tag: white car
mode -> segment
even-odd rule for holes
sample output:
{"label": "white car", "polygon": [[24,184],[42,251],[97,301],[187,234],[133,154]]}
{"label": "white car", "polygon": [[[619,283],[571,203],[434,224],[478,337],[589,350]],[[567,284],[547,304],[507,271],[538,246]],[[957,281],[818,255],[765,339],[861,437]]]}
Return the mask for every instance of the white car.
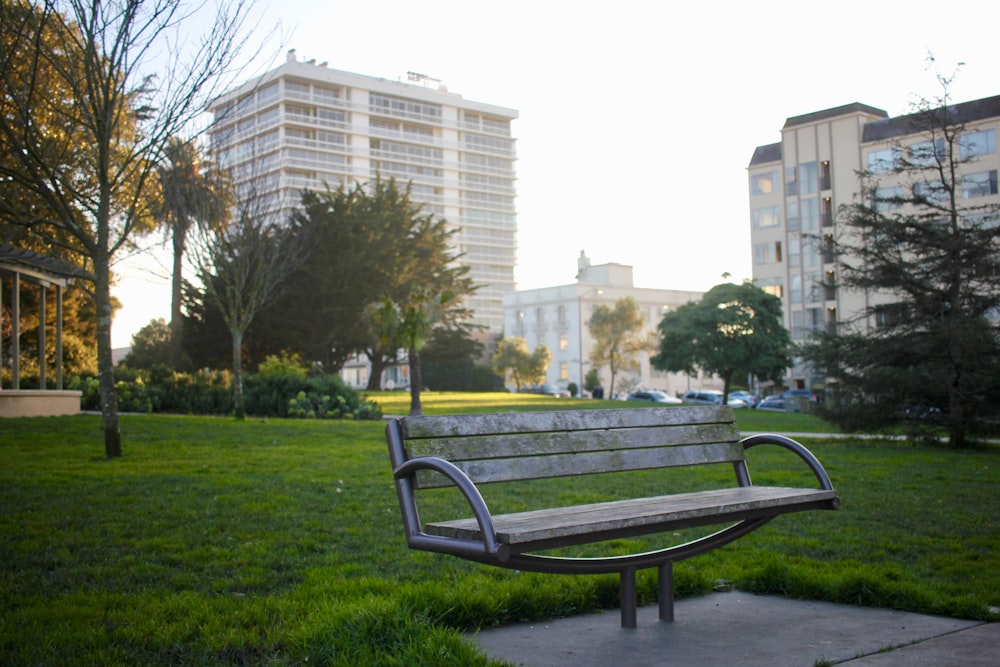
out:
{"label": "white car", "polygon": [[[718,390],[693,390],[685,393],[682,397],[682,402],[687,404],[704,405],[723,405],[723,392]],[[733,399],[728,402],[729,406],[735,409],[748,408],[747,403],[739,399]]]}

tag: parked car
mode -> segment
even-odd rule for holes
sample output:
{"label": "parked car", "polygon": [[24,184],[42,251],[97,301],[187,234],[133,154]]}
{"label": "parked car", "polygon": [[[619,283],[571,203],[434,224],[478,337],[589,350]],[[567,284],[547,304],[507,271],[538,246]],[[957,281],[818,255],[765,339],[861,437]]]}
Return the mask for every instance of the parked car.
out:
{"label": "parked car", "polygon": [[780,397],[786,400],[796,398],[805,399],[814,402],[818,402],[818,398],[814,391],[806,389],[789,389],[780,394]]}
{"label": "parked car", "polygon": [[665,392],[656,390],[641,390],[630,393],[625,400],[634,401],[641,401],[658,403],[663,404],[682,404],[681,400],[671,396]]}
{"label": "parked car", "polygon": [[728,393],[730,404],[734,399],[743,401],[751,408],[755,407],[760,401],[760,397],[743,390],[735,390]]}
{"label": "parked car", "polygon": [[539,385],[533,385],[522,388],[522,393],[532,393],[552,396],[557,397],[569,397],[570,395],[569,391],[561,389],[555,385],[551,384],[541,384]]}
{"label": "parked car", "polygon": [[755,406],[757,410],[774,411],[780,411],[784,412],[786,409],[786,404],[785,399],[780,396],[767,396]]}
{"label": "parked car", "polygon": [[[718,390],[693,390],[685,393],[681,399],[683,403],[699,405],[723,405],[723,392]],[[747,404],[744,400],[737,399],[728,401],[728,405],[735,409],[746,408]]]}

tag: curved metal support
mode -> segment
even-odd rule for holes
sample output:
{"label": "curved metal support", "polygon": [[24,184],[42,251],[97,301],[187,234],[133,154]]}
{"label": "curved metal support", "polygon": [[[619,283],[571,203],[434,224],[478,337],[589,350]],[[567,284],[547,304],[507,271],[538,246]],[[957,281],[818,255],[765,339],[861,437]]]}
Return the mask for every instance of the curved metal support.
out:
{"label": "curved metal support", "polygon": [[[418,470],[434,470],[446,476],[456,485],[468,502],[478,523],[483,539],[483,546],[485,555],[494,557],[502,562],[507,560],[510,555],[509,546],[498,541],[491,514],[484,499],[476,486],[462,470],[449,461],[435,457],[417,457],[406,461],[395,469],[393,473],[397,480],[412,478]],[[421,530],[410,543],[416,546],[432,544],[438,539],[427,535]]]}
{"label": "curved metal support", "polygon": [[[678,561],[702,554],[729,543],[747,534],[769,522],[773,516],[743,520],[719,531],[684,544],[643,553],[624,556],[598,557],[563,557],[524,553],[511,555],[501,566],[526,571],[561,574],[596,574],[619,573],[628,568],[641,569],[654,567],[666,562]],[[497,564],[494,560],[482,557],[473,559],[480,562]]]}
{"label": "curved metal support", "polygon": [[741,440],[745,450],[761,444],[772,444],[784,447],[792,451],[805,461],[818,480],[822,488],[826,490],[834,490],[830,479],[820,461],[804,446],[788,437],[776,434],[767,433],[749,436]]}

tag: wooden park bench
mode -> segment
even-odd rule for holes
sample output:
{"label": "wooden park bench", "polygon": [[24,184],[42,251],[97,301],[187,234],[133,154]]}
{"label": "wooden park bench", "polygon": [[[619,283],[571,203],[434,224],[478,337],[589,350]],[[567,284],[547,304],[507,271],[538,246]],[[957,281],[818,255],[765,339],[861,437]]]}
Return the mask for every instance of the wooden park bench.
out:
{"label": "wooden park bench", "polygon": [[[450,554],[486,564],[525,571],[594,574],[618,572],[620,579],[621,619],[623,627],[636,627],[636,569],[658,567],[659,618],[673,621],[673,562],[704,553],[745,535],[781,514],[807,510],[839,508],[839,498],[820,462],[803,445],[781,435],[756,435],[740,440],[732,408],[711,406],[665,407],[406,417],[389,420],[386,433],[407,541],[411,548]],[[670,493],[653,497],[626,497],[632,485],[621,483],[622,499],[564,507],[547,507],[504,514],[492,514],[481,490],[483,484],[578,476],[580,486],[588,484],[585,475],[650,470],[666,473],[666,469],[711,464],[730,464],[736,475],[726,488]],[[819,482],[819,488],[791,488],[752,485],[745,451],[761,444],[775,444],[799,455]],[[668,533],[695,526],[722,526],[717,530],[678,544],[643,553],[582,558],[540,553],[550,550],[656,533]],[[468,504],[467,517],[421,524],[416,491],[443,486],[457,486]],[[530,504],[531,497],[521,496],[519,500]]]}

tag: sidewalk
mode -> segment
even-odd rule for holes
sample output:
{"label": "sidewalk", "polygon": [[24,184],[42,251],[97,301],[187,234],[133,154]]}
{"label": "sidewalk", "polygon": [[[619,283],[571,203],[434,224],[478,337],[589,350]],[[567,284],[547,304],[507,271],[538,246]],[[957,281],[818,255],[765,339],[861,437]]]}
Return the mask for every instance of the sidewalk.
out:
{"label": "sidewalk", "polygon": [[471,638],[492,657],[527,667],[592,667],[715,666],[808,667],[843,664],[852,667],[992,667],[1000,664],[1000,625],[884,610],[732,592],[678,600],[673,624],[658,622],[656,605],[639,609],[637,629],[621,629],[618,609],[531,625],[518,625],[483,631]]}

